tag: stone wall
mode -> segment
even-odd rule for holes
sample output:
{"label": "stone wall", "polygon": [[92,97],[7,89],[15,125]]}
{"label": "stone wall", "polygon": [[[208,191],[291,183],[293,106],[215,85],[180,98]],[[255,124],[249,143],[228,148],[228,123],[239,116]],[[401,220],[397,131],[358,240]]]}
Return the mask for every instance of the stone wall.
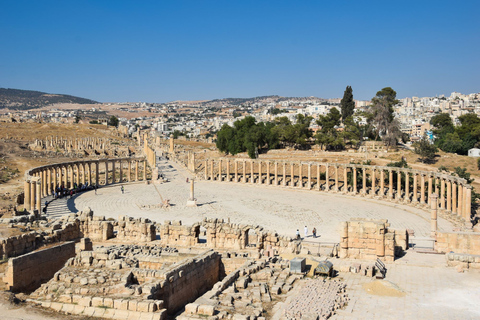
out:
{"label": "stone wall", "polygon": [[437,232],[436,239],[436,250],[441,253],[447,253],[452,251],[456,253],[468,254],[475,255],[480,255],[480,233],[454,232],[449,233],[443,232]]}
{"label": "stone wall", "polygon": [[408,235],[406,230],[402,231],[398,230],[389,229],[389,223],[385,220],[354,219],[342,223],[341,231],[340,258],[368,259],[373,260],[379,258],[386,261],[394,261],[396,256],[408,248]]}
{"label": "stone wall", "polygon": [[181,264],[177,264],[172,266],[166,270],[163,276],[165,283],[163,287],[156,293],[155,297],[164,301],[169,313],[173,314],[186,304],[195,300],[196,298],[212,288],[215,283],[219,281],[220,275],[220,255],[213,251],[210,251],[191,259],[184,260]]}
{"label": "stone wall", "polygon": [[447,265],[451,267],[455,267],[460,271],[464,269],[475,269],[479,270],[480,268],[480,255],[465,254],[450,252],[445,255],[447,263]]}
{"label": "stone wall", "polygon": [[118,221],[115,225],[113,230],[117,232],[116,237],[117,239],[133,241],[138,241],[145,242],[152,241],[156,240],[156,229],[154,224],[148,219],[143,218],[135,219],[125,216],[120,216]]}
{"label": "stone wall", "polygon": [[55,273],[64,266],[65,262],[70,258],[75,256],[75,242],[69,242],[64,244],[49,248],[39,251],[26,254],[9,260],[4,279],[9,289],[14,292],[23,291],[29,291],[34,290],[40,286],[42,282],[47,281],[52,278]]}

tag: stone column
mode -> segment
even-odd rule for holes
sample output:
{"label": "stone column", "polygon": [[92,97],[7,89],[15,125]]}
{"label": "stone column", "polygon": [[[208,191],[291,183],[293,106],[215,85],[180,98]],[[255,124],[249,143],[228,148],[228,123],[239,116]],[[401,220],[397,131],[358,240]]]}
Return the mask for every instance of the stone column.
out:
{"label": "stone column", "polygon": [[347,193],[348,191],[348,184],[347,173],[347,169],[346,165],[344,165],[343,176],[344,181],[343,190],[344,188],[343,193]]}
{"label": "stone column", "polygon": [[267,161],[266,166],[267,164],[267,172],[266,181],[266,185],[270,185],[270,161]]}
{"label": "stone column", "polygon": [[218,170],[219,172],[218,177],[218,181],[223,181],[222,176],[222,159],[219,159],[218,166]]}
{"label": "stone column", "polygon": [[438,195],[434,193],[434,194],[431,195],[431,235],[429,235],[433,238],[436,238],[437,228],[437,210],[438,206],[437,202],[438,198]]}
{"label": "stone column", "polygon": [[301,162],[300,161],[298,166],[299,170],[299,178],[297,187],[302,188],[303,188],[303,173],[302,171],[303,167]]}
{"label": "stone column", "polygon": [[28,181],[24,181],[24,209],[27,211],[31,211],[30,199],[31,197],[31,189],[30,182]]}
{"label": "stone column", "polygon": [[465,220],[465,221],[469,221],[469,219],[467,220],[467,207],[469,207],[469,203],[467,203],[467,186],[463,186],[463,193],[462,191],[463,199],[463,210],[462,208],[463,217]]}
{"label": "stone column", "polygon": [[381,192],[380,196],[383,198],[385,194],[384,185],[384,170],[382,169],[380,169],[380,194]]}
{"label": "stone column", "polygon": [[58,185],[57,176],[58,168],[57,166],[53,166],[53,192],[56,192],[56,189]]}
{"label": "stone column", "polygon": [[418,180],[417,175],[418,177],[417,173],[413,173],[414,179],[412,188],[413,190],[413,203],[417,203],[418,202],[417,193]]}
{"label": "stone column", "polygon": [[213,181],[214,179],[214,160],[210,160],[210,180]]}
{"label": "stone column", "polygon": [[99,185],[99,179],[100,179],[99,175],[99,171],[100,161],[96,161],[95,164],[95,187],[98,187]]}
{"label": "stone column", "polygon": [[338,165],[335,165],[335,192],[338,192],[339,191],[339,187],[338,172]]}
{"label": "stone column", "polygon": [[231,181],[230,174],[230,161],[228,158],[226,161],[226,170],[227,180],[225,181],[229,182]]}
{"label": "stone column", "polygon": [[204,160],[204,176],[205,180],[208,180],[208,161],[206,160]]}
{"label": "stone column", "polygon": [[327,191],[327,193],[330,189],[329,182],[329,166],[330,165],[326,164],[326,170],[325,177],[326,181],[325,184],[325,191]]}
{"label": "stone column", "polygon": [[41,191],[42,197],[45,197],[47,194],[47,171],[46,169],[42,169],[41,174]]}
{"label": "stone column", "polygon": [[174,152],[174,138],[172,133],[170,136],[170,142],[169,153],[173,154]]}
{"label": "stone column", "polygon": [[147,179],[147,162],[145,159],[143,162],[143,180],[146,181]]}
{"label": "stone column", "polygon": [[47,169],[47,195],[51,195],[52,193],[52,169],[51,167]]}
{"label": "stone column", "polygon": [[458,186],[458,216],[462,218],[464,217],[463,204],[463,187],[460,183]]}
{"label": "stone column", "polygon": [[[119,179],[120,181],[118,182],[123,183],[123,164],[122,160],[119,160],[119,173],[120,179]],[[155,160],[154,158],[151,163],[152,163],[152,165],[154,164]]]}
{"label": "stone column", "polygon": [[74,168],[72,163],[70,166],[71,171],[70,169],[70,178],[69,176],[70,184],[70,188],[73,188],[74,180]]}
{"label": "stone column", "polygon": [[290,174],[291,178],[290,186],[293,187],[295,186],[294,179],[294,165],[292,161],[290,168],[291,167],[290,169],[291,175]]}
{"label": "stone column", "polygon": [[307,172],[308,175],[307,180],[307,187],[310,191],[311,187],[311,163],[308,163]]}
{"label": "stone column", "polygon": [[420,193],[421,191],[420,200],[421,204],[425,204],[425,174],[422,173],[421,176],[421,188]]}
{"label": "stone column", "polygon": [[441,209],[445,209],[445,179],[443,178],[441,178],[441,190],[440,203],[440,207]]}
{"label": "stone column", "polygon": [[253,160],[250,161],[251,169],[251,179],[250,183],[252,183],[253,185],[254,181],[254,164]]}
{"label": "stone column", "polygon": [[466,192],[465,209],[465,218],[467,222],[470,222],[471,220],[471,186],[469,186],[466,188]]}
{"label": "stone column", "polygon": [[116,161],[114,160],[112,160],[112,184],[116,183]]}
{"label": "stone column", "polygon": [[431,201],[430,200],[430,196],[433,192],[432,183],[432,177],[430,174],[428,177],[428,190],[427,192],[428,198],[427,200],[428,202],[429,205]]}
{"label": "stone column", "polygon": [[127,180],[129,182],[131,182],[131,160],[127,160],[127,177],[128,175]]}
{"label": "stone column", "polygon": [[319,190],[320,190],[320,164],[317,164],[317,182],[316,189]]}
{"label": "stone column", "polygon": [[458,183],[454,182],[452,184],[452,214],[456,215],[457,213],[457,184]]}
{"label": "stone column", "polygon": [[388,170],[389,172],[389,188],[388,197],[390,200],[393,199],[393,172],[392,170]]}
{"label": "stone column", "polygon": [[30,205],[31,211],[34,211],[35,209],[36,199],[36,182],[35,180],[31,180],[30,183]]}
{"label": "stone column", "polygon": [[362,167],[362,194],[365,195],[367,194],[367,185],[366,168],[364,167]]}
{"label": "stone column", "polygon": [[286,184],[286,164],[287,163],[283,162],[283,177],[282,184],[285,188]]}
{"label": "stone column", "polygon": [[83,184],[81,185],[85,184],[86,178],[86,171],[85,162],[82,162],[81,166],[82,166],[81,184]]}
{"label": "stone column", "polygon": [[242,162],[243,167],[242,170],[243,175],[242,180],[243,183],[246,183],[246,162],[244,159]]}
{"label": "stone column", "polygon": [[[105,163],[105,186],[109,185],[108,168],[108,160],[106,160]],[[137,181],[138,179],[138,160],[137,162]]]}
{"label": "stone column", "polygon": [[385,229],[382,227],[378,226],[377,228],[376,237],[376,254],[378,257],[382,257],[385,256]]}
{"label": "stone column", "polygon": [[356,167],[353,167],[353,182],[352,180],[353,186],[352,184],[353,190],[353,192],[356,196],[357,192],[357,174]]}
{"label": "stone column", "polygon": [[278,164],[275,160],[274,167],[275,174],[274,181],[275,186],[279,185],[278,184]]}
{"label": "stone column", "polygon": [[405,180],[406,178],[405,185],[405,202],[410,202],[409,193],[409,173],[407,172],[405,172]]}
{"label": "stone column", "polygon": [[238,162],[236,159],[234,163],[235,178],[235,182],[238,182]]}
{"label": "stone column", "polygon": [[396,199],[399,200],[402,198],[402,182],[401,184],[402,178],[402,174],[401,170],[397,169],[397,195]]}
{"label": "stone column", "polygon": [[36,205],[35,207],[38,212],[41,213],[41,181],[40,179],[36,181],[36,196],[35,194],[36,200]]}
{"label": "stone column", "polygon": [[139,160],[135,160],[135,181],[138,181],[139,179]]}
{"label": "stone column", "polygon": [[74,174],[75,179],[75,183],[77,186],[77,188],[80,184],[80,165],[77,163],[72,166],[72,170]]}
{"label": "stone column", "polygon": [[446,208],[448,212],[451,212],[451,181],[449,180],[446,181],[447,185],[447,197]]}
{"label": "stone column", "polygon": [[372,168],[371,173],[372,186],[371,195],[374,197],[376,193],[376,169],[374,168]]}

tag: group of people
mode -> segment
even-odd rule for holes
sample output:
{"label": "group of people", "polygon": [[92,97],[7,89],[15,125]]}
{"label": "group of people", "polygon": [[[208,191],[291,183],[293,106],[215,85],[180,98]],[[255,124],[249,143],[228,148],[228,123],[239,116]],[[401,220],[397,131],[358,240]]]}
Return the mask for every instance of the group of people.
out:
{"label": "group of people", "polygon": [[89,185],[87,181],[85,184],[82,184],[78,185],[74,182],[73,188],[69,189],[65,188],[64,185],[55,188],[54,194],[54,199],[62,198],[66,196],[70,196],[70,198],[75,194],[82,191],[89,190],[96,188],[96,186]]}
{"label": "group of people", "polygon": [[[312,231],[312,235],[314,239],[315,238],[317,237],[317,231],[315,227],[314,227]],[[306,225],[304,228],[304,232],[305,238],[308,237],[308,228]],[[299,239],[301,238],[299,229],[297,229],[296,232],[296,238]]]}

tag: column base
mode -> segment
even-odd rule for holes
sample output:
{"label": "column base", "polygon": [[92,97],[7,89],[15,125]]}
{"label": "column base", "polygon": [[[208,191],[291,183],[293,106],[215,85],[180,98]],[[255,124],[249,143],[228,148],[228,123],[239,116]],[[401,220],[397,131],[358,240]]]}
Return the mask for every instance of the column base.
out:
{"label": "column base", "polygon": [[197,203],[196,199],[192,200],[187,200],[187,202],[186,206],[189,207],[197,207]]}

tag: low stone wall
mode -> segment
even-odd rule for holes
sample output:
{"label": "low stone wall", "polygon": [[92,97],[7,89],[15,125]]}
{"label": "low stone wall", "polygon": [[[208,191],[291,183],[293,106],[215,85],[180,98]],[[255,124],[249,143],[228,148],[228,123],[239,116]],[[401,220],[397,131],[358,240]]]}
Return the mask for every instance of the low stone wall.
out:
{"label": "low stone wall", "polygon": [[62,268],[68,259],[75,256],[75,242],[69,242],[64,244],[36,252],[26,254],[9,260],[4,279],[9,289],[14,292],[23,291],[32,291],[39,287],[41,283],[47,281],[52,278],[57,271]]}
{"label": "low stone wall", "polygon": [[154,224],[148,219],[142,218],[136,219],[126,216],[121,216],[115,225],[113,230],[117,232],[116,237],[117,239],[133,241],[138,241],[145,242],[152,241],[156,240],[156,229]]}
{"label": "low stone wall", "polygon": [[390,229],[387,220],[354,219],[342,223],[342,230],[340,248],[340,258],[368,259],[373,260],[379,258],[386,261],[394,261],[395,257],[408,248],[408,235],[406,230],[403,231]]}
{"label": "low stone wall", "polygon": [[454,232],[449,233],[443,232],[437,232],[436,239],[436,248],[437,252],[444,253],[452,252],[475,255],[480,255],[480,233]]}
{"label": "low stone wall", "polygon": [[30,232],[20,235],[7,238],[0,241],[0,256],[4,259],[9,257],[16,256],[30,252],[34,250],[42,244],[43,240],[41,236],[35,232]]}
{"label": "low stone wall", "polygon": [[160,236],[162,243],[166,245],[179,246],[193,246],[198,243],[199,229],[200,227],[198,223],[191,226],[184,226],[181,221],[165,221],[163,225],[161,225],[160,230]]}
{"label": "low stone wall", "polygon": [[462,269],[475,269],[479,270],[480,268],[480,255],[464,254],[451,252],[446,254],[447,265],[451,267],[456,267]]}
{"label": "low stone wall", "polygon": [[179,264],[173,266],[166,270],[163,276],[165,280],[164,284],[155,295],[155,296],[164,301],[169,314],[173,314],[187,303],[195,300],[200,295],[212,288],[215,283],[219,281],[220,273],[220,255],[213,251],[209,251],[192,259],[188,259]]}

